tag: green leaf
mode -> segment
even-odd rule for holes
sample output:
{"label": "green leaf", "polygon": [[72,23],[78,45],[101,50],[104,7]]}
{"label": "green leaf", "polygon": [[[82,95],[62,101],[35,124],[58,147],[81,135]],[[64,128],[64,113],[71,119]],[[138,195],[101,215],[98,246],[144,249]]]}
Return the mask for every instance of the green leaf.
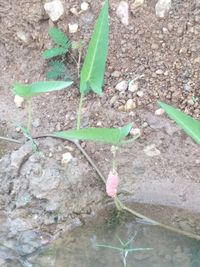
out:
{"label": "green leaf", "polygon": [[56,47],[48,50],[44,50],[46,51],[42,52],[42,56],[44,59],[48,59],[58,56],[65,55],[67,51],[67,49],[62,47]]}
{"label": "green leaf", "polygon": [[171,119],[175,120],[178,125],[182,127],[185,132],[199,144],[200,144],[200,122],[185,114],[181,111],[172,107],[171,106],[159,101],[158,102],[159,106],[164,109]]}
{"label": "green leaf", "polygon": [[60,61],[51,61],[49,64],[49,65],[51,69],[47,73],[47,79],[55,79],[55,80],[57,79],[65,76],[67,72],[67,69],[64,63]]}
{"label": "green leaf", "polygon": [[126,126],[118,128],[84,128],[77,130],[70,130],[58,132],[54,133],[54,136],[62,138],[69,140],[69,139],[74,140],[88,140],[90,141],[101,142],[115,145],[119,145],[122,140],[128,135],[132,127],[132,124],[131,124],[126,125]]}
{"label": "green leaf", "polygon": [[98,94],[102,94],[102,89],[104,78],[105,67],[108,50],[108,38],[109,30],[108,7],[108,0],[106,0],[104,5],[97,20],[91,40],[89,44],[88,50],[85,59],[81,72],[80,79],[80,92],[84,94],[91,90]]}
{"label": "green leaf", "polygon": [[65,34],[64,32],[59,29],[55,27],[54,27],[50,29],[49,32],[50,37],[52,38],[55,43],[67,49],[70,47],[70,43],[68,38]]}
{"label": "green leaf", "polygon": [[27,99],[31,98],[32,97],[41,93],[45,93],[53,91],[61,90],[66,88],[70,86],[73,82],[71,81],[48,81],[44,82],[35,82],[31,84],[25,84],[15,83],[13,86],[13,91],[15,95],[18,95]]}

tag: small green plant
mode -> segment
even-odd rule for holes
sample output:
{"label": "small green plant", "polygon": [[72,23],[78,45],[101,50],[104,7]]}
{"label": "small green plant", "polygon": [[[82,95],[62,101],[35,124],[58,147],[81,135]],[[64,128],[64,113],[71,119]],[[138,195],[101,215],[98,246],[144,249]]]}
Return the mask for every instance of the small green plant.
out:
{"label": "small green plant", "polygon": [[134,241],[136,234],[134,236],[127,241],[123,242],[118,236],[117,238],[120,244],[120,246],[115,246],[104,244],[97,244],[96,246],[100,248],[104,248],[114,250],[120,252],[121,258],[122,256],[123,267],[127,267],[127,258],[129,253],[142,252],[144,252],[149,251],[154,249],[152,248],[138,248],[132,247],[131,243]]}
{"label": "small green plant", "polygon": [[[77,68],[78,76],[79,76],[81,60],[83,43],[82,41],[76,42],[71,42],[64,32],[59,29],[55,27],[54,27],[49,30],[49,35],[56,45],[57,46],[47,50],[46,50],[42,53],[42,57],[47,60],[51,60],[49,62],[49,69],[47,73],[47,79],[54,80],[61,79],[66,80],[70,78],[70,74],[68,69],[67,67],[66,56],[69,55],[76,64]],[[78,58],[75,57],[71,51],[75,51],[74,50],[78,51]]]}
{"label": "small green plant", "polygon": [[65,56],[71,46],[71,44],[68,38],[65,34],[65,33],[60,30],[60,29],[54,27],[49,30],[49,34],[50,36],[57,46],[53,48],[47,50],[42,53],[43,58],[46,59],[51,59],[58,56]]}

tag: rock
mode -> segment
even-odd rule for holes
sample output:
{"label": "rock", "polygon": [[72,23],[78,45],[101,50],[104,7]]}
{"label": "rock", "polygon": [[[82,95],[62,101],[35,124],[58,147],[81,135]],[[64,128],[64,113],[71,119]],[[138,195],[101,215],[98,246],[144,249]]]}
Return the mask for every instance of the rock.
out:
{"label": "rock", "polygon": [[28,142],[22,146],[19,150],[12,152],[11,157],[11,161],[10,166],[13,171],[13,175],[14,174],[17,176],[19,172],[21,167],[26,160],[28,159],[32,152],[32,146],[30,142]]}
{"label": "rock", "polygon": [[128,88],[129,91],[132,92],[136,92],[138,90],[139,84],[137,81],[133,80],[131,81],[130,82]]}
{"label": "rock", "polygon": [[140,136],[141,134],[141,130],[138,128],[133,128],[132,130],[131,128],[130,134],[134,136]]}
{"label": "rock", "polygon": [[45,169],[41,175],[39,176],[33,176],[31,180],[30,179],[30,183],[29,190],[31,194],[35,197],[39,199],[45,198],[49,200],[51,200],[54,193],[53,192],[57,190],[62,179],[58,170],[49,169]]}
{"label": "rock", "polygon": [[142,91],[138,91],[137,94],[138,97],[143,97],[144,96],[144,92]]}
{"label": "rock", "polygon": [[110,105],[112,106],[117,102],[118,98],[117,94],[116,96],[115,94],[110,100]]}
{"label": "rock", "polygon": [[78,11],[76,7],[72,7],[70,10],[70,12],[74,15],[78,16],[79,12],[78,14]]}
{"label": "rock", "polygon": [[157,69],[155,73],[158,75],[162,75],[163,73],[164,72],[160,69],[158,69],[158,71]]}
{"label": "rock", "polygon": [[68,26],[69,30],[69,33],[76,33],[78,29],[78,24],[77,23],[71,24],[69,22]]}
{"label": "rock", "polygon": [[115,86],[116,90],[120,91],[121,92],[125,92],[127,90],[128,86],[128,82],[124,80],[120,82],[116,85],[116,88]]}
{"label": "rock", "polygon": [[161,18],[167,17],[166,16],[168,13],[171,7],[171,0],[158,0],[158,1],[155,7],[156,15]]}
{"label": "rock", "polygon": [[65,153],[62,155],[62,158],[61,163],[64,165],[68,164],[73,158],[72,154],[69,152]]}
{"label": "rock", "polygon": [[143,151],[144,151],[145,154],[150,157],[158,156],[162,153],[159,152],[161,151],[157,149],[155,144],[151,144],[151,145],[146,146]]}
{"label": "rock", "polygon": [[155,112],[155,115],[159,116],[163,115],[165,111],[163,110],[165,109],[159,108],[161,109],[157,109]]}
{"label": "rock", "polygon": [[82,2],[81,5],[81,10],[83,11],[87,11],[89,8],[89,4],[86,2]]}
{"label": "rock", "polygon": [[127,2],[125,1],[121,1],[119,4],[119,5],[116,12],[117,16],[120,20],[123,25],[128,26],[129,24],[129,6]]}
{"label": "rock", "polygon": [[132,4],[131,5],[131,11],[134,12],[134,10],[141,6],[144,2],[144,0],[134,0],[136,1]]}
{"label": "rock", "polygon": [[23,108],[24,98],[17,95],[15,95],[14,100],[14,102],[17,108]]}
{"label": "rock", "polygon": [[64,8],[62,2],[59,0],[55,0],[44,4],[44,8],[46,12],[49,16],[52,21],[57,21],[64,13]]}
{"label": "rock", "polygon": [[192,100],[194,99],[190,99],[187,101],[188,105],[192,106],[196,103]]}
{"label": "rock", "polygon": [[121,72],[119,71],[115,71],[111,73],[111,76],[115,78],[119,78],[121,76]]}
{"label": "rock", "polygon": [[129,111],[137,107],[136,106],[136,105],[134,101],[132,100],[134,99],[129,99],[126,103],[124,107],[125,111]]}

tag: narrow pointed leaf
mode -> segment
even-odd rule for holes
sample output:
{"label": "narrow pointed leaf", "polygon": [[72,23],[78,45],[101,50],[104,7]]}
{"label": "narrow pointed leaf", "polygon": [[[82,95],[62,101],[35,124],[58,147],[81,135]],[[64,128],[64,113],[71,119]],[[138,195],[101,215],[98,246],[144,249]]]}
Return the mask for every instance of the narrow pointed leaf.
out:
{"label": "narrow pointed leaf", "polygon": [[145,251],[153,250],[153,248],[132,248],[128,249],[125,249],[126,252],[135,252],[142,251],[140,252]]}
{"label": "narrow pointed leaf", "polygon": [[55,136],[66,139],[77,140],[88,140],[90,141],[101,142],[116,145],[120,144],[120,143],[129,133],[132,127],[132,123],[127,125],[121,128],[84,128],[77,130],[70,130],[58,132],[54,133]]}
{"label": "narrow pointed leaf", "polygon": [[123,252],[123,248],[111,246],[112,245],[98,245],[98,244],[95,246],[105,248],[109,248],[115,250],[117,250]]}
{"label": "narrow pointed leaf", "polygon": [[102,89],[104,77],[105,67],[108,49],[108,38],[109,30],[108,7],[108,0],[106,0],[104,5],[97,20],[92,37],[90,41],[88,49],[83,66],[81,71],[80,80],[80,92],[84,94],[91,90],[98,94],[102,94]]}
{"label": "narrow pointed leaf", "polygon": [[44,93],[60,90],[67,88],[74,82],[71,81],[47,81],[43,82],[35,82],[31,84],[25,84],[15,83],[13,86],[13,91],[15,95],[18,95],[27,99],[39,94]]}
{"label": "narrow pointed leaf", "polygon": [[175,121],[178,125],[182,127],[185,132],[199,144],[200,144],[200,122],[185,114],[181,111],[166,104],[159,101],[158,103],[165,111],[169,116],[171,119],[175,120]]}
{"label": "narrow pointed leaf", "polygon": [[65,48],[69,48],[70,44],[68,37],[66,36],[64,32],[59,29],[55,27],[54,27],[49,30],[49,34],[53,41],[57,44]]}
{"label": "narrow pointed leaf", "polygon": [[45,59],[49,59],[54,57],[59,56],[66,54],[67,50],[66,48],[60,47],[56,47],[48,50],[46,50],[42,53],[42,57]]}

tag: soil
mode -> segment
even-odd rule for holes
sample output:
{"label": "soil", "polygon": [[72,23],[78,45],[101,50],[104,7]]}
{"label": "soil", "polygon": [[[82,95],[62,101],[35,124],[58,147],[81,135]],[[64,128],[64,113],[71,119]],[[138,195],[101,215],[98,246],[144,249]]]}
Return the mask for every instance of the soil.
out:
{"label": "soil", "polygon": [[[90,94],[85,97],[82,126],[95,126],[108,127],[121,126],[129,122],[134,122],[134,127],[142,129],[142,136],[136,143],[127,145],[120,150],[118,157],[121,197],[124,200],[172,206],[199,213],[200,192],[199,175],[200,162],[199,157],[200,148],[173,123],[163,116],[154,116],[157,107],[156,100],[160,99],[173,105],[198,118],[200,113],[199,84],[200,44],[199,40],[200,28],[200,4],[198,0],[172,1],[171,10],[163,20],[155,15],[155,0],[146,1],[143,5],[130,14],[129,26],[122,25],[115,12],[120,1],[110,0],[110,41],[103,97]],[[37,229],[41,232],[50,234],[47,242],[60,231],[84,223],[84,216],[91,216],[105,205],[104,186],[79,151],[70,143],[49,138],[38,140],[39,146],[45,157],[32,154],[32,149],[29,143],[21,147],[0,141],[0,176],[2,183],[0,205],[5,222],[11,216],[8,232],[11,233],[15,224],[22,227],[10,236],[16,237],[21,230]],[[48,30],[53,24],[43,10],[44,1],[36,0],[6,1],[0,0],[0,49],[1,53],[0,86],[0,134],[23,141],[22,133],[16,131],[16,123],[26,123],[27,112],[25,108],[20,109],[16,108],[11,90],[13,82],[17,81],[29,83],[44,79],[48,64],[41,58],[41,52],[52,45],[48,36]],[[33,113],[33,136],[76,127],[76,114],[79,98],[77,76],[71,75],[75,82],[72,89],[36,97],[32,103]],[[64,30],[72,40],[84,40],[84,53],[102,2],[103,1],[89,1],[90,9],[77,16],[70,13],[70,7],[80,6],[81,1],[63,1],[65,13],[55,25]],[[110,147],[90,143],[82,143],[84,148],[98,164],[105,176],[110,170]],[[138,76],[138,92],[120,92],[114,87],[122,80],[131,81]],[[191,216],[184,215],[181,220],[185,222],[182,227],[200,233],[199,224],[194,222]],[[61,165],[62,154],[69,151],[75,159],[66,167]],[[67,24],[73,22],[79,23],[79,31],[74,34],[69,34]],[[125,106],[129,98],[133,100],[135,108],[125,112]],[[69,58],[69,68],[73,71],[75,67]],[[153,151],[150,157],[146,149]],[[3,237],[8,233],[4,231]]]}

